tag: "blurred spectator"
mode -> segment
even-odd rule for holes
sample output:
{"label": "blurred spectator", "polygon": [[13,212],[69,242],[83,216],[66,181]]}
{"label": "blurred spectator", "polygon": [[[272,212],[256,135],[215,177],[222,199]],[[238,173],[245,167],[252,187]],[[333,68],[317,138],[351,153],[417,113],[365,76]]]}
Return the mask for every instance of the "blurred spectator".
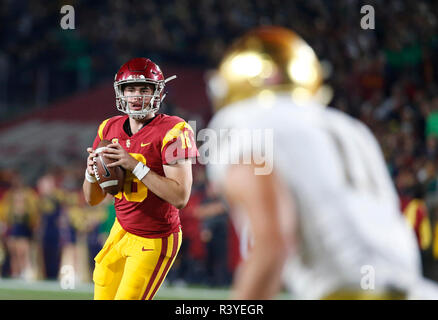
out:
{"label": "blurred spectator", "polygon": [[80,257],[80,251],[78,243],[79,230],[82,230],[85,222],[83,215],[77,214],[72,208],[76,206],[79,200],[80,195],[78,191],[69,191],[63,190],[63,198],[61,204],[61,209],[58,221],[58,230],[60,237],[60,268],[67,265],[72,267],[77,277],[80,269],[79,267]]}
{"label": "blurred spectator", "polygon": [[3,198],[7,191],[11,186],[12,180],[15,174],[14,171],[1,169],[0,172],[0,277],[6,274],[10,274],[10,264],[9,262],[10,258],[8,253],[7,246],[8,217],[7,206],[3,205]]}
{"label": "blurred spectator", "polygon": [[212,184],[207,184],[206,193],[205,197],[195,212],[195,216],[202,220],[202,231],[201,235],[202,239],[206,244],[206,248],[207,254],[205,263],[206,265],[208,284],[212,286],[225,286],[231,284],[231,277],[228,262],[228,240],[229,218],[227,208],[222,199],[218,197]]}
{"label": "blurred spectator", "polygon": [[[78,191],[74,194],[70,192],[70,196],[75,195],[75,202],[70,201],[68,205],[65,209],[68,218],[66,224],[75,237],[68,242],[64,242],[62,265],[69,265],[74,268],[77,282],[86,282],[91,281],[92,273],[94,266],[94,262],[90,260],[90,254],[89,237],[93,238],[94,234],[100,223],[106,219],[108,212],[107,207],[109,199],[97,206],[91,207],[87,205],[83,196],[82,191]],[[98,242],[94,245],[99,247],[99,251],[102,246]],[[97,248],[91,247],[92,252]]]}
{"label": "blurred spectator", "polygon": [[114,205],[114,200],[111,196],[107,196],[102,205],[102,209],[101,214],[94,215],[94,218],[90,224],[89,228],[89,232],[87,234],[88,257],[88,261],[91,271],[94,267],[94,258],[102,248],[110,232],[116,216]]}
{"label": "blurred spectator", "polygon": [[419,195],[408,198],[402,198],[402,210],[409,224],[415,232],[420,250],[425,251],[430,249],[432,238],[432,231],[430,222],[428,209],[424,200]]}
{"label": "blurred spectator", "polygon": [[202,228],[200,219],[196,215],[196,211],[204,197],[205,181],[205,171],[203,167],[195,165],[193,168],[193,182],[191,196],[186,206],[180,210],[180,218],[183,235],[183,239],[180,250],[173,267],[169,272],[167,279],[172,283],[177,285],[196,284],[206,284],[206,272],[204,263],[206,255],[206,250],[205,245],[201,238],[201,232]]}
{"label": "blurred spectator", "polygon": [[4,195],[0,203],[2,214],[5,218],[7,230],[7,237],[6,242],[10,260],[10,273],[11,277],[30,280],[36,278],[36,268],[32,264],[31,260],[34,232],[38,222],[37,199],[35,192],[29,187],[25,183],[19,174],[15,173],[11,178],[11,187]]}
{"label": "blurred spectator", "polygon": [[61,254],[61,249],[60,220],[62,209],[62,203],[64,196],[60,190],[56,187],[56,177],[54,172],[48,172],[41,176],[37,182],[37,189],[39,196],[39,200],[40,222],[38,230],[38,235],[42,259],[42,263],[43,277],[47,279],[57,279],[59,274]]}
{"label": "blurred spectator", "polygon": [[426,191],[425,184],[421,184],[415,175],[410,171],[405,169],[401,171],[397,177],[396,184],[400,197],[400,204],[402,212],[415,233],[423,264],[423,274],[431,279],[438,275],[435,270],[437,269],[434,263],[434,259],[432,254],[433,246],[432,247],[434,232],[433,223],[435,223],[435,218],[429,213],[431,212],[426,201]]}

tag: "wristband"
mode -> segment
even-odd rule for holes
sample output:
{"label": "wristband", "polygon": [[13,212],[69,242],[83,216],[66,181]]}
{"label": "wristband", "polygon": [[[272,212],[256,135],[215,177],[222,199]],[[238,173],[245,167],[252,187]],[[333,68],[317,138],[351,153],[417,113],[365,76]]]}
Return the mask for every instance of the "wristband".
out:
{"label": "wristband", "polygon": [[150,170],[150,168],[146,166],[146,165],[141,162],[138,162],[138,163],[132,172],[136,177],[138,179],[141,181],[146,175]]}
{"label": "wristband", "polygon": [[85,173],[85,177],[87,181],[91,183],[95,183],[97,182],[96,178],[88,173],[88,170],[86,170]]}

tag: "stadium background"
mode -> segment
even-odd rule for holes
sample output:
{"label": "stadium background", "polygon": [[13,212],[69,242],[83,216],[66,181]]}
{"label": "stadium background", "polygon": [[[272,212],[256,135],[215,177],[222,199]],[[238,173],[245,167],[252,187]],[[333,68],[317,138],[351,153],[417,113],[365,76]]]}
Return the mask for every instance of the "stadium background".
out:
{"label": "stadium background", "polygon": [[[93,142],[99,122],[116,113],[112,80],[119,67],[133,56],[146,56],[159,64],[166,75],[176,74],[179,78],[169,84],[165,106],[160,110],[196,122],[197,131],[204,128],[212,114],[206,90],[206,73],[217,65],[227,45],[251,27],[272,24],[293,28],[314,48],[329,75],[327,82],[335,91],[331,105],[362,120],[372,129],[382,146],[388,168],[399,193],[404,214],[416,231],[427,277],[438,281],[438,164],[437,160],[438,114],[438,3],[434,1],[366,1],[348,0],[326,1],[319,0],[295,1],[265,0],[91,1],[1,1],[0,8],[0,246],[0,299],[53,298],[57,297],[90,299],[92,259],[103,243],[114,217],[110,201],[95,208],[87,207],[80,193],[86,157],[85,148]],[[181,214],[185,238],[178,258],[166,281],[161,298],[170,298],[182,288],[194,288],[193,299],[225,297],[239,259],[236,238],[226,209],[210,192],[203,167],[197,164],[194,169],[194,184],[191,200]],[[59,284],[63,265],[72,265],[75,271],[76,289],[63,296]],[[75,9],[75,30],[64,30],[60,27],[61,7],[67,3]],[[367,4],[375,9],[375,30],[362,30],[360,7]]]}

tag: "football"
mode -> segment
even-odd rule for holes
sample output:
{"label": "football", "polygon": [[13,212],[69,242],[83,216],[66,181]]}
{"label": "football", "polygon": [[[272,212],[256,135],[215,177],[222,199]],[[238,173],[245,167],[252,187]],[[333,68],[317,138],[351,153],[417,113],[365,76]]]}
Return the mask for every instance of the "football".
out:
{"label": "football", "polygon": [[95,157],[94,172],[98,183],[103,190],[111,195],[115,195],[122,190],[124,182],[125,174],[124,169],[119,166],[115,167],[108,167],[107,165],[117,160],[110,159],[103,156],[103,148],[112,143],[108,140],[102,140],[98,145],[95,151],[97,153],[97,157]]}

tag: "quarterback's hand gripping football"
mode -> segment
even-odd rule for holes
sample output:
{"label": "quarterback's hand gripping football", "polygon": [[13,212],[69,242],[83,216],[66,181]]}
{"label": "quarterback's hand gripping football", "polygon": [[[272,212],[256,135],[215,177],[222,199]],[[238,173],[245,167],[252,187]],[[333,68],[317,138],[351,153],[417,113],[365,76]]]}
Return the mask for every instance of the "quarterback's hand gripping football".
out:
{"label": "quarterback's hand gripping football", "polygon": [[94,169],[93,167],[95,163],[95,158],[97,155],[94,150],[90,147],[89,148],[88,146],[87,151],[89,154],[87,158],[87,165],[86,172],[89,176],[94,177],[95,175]]}
{"label": "quarterback's hand gripping football", "polygon": [[113,167],[120,166],[125,169],[131,171],[133,171],[136,166],[139,162],[127,152],[121,145],[117,143],[114,143],[109,145],[105,148],[104,153],[103,155],[108,158],[116,160],[116,161],[110,164],[108,164],[108,167]]}

